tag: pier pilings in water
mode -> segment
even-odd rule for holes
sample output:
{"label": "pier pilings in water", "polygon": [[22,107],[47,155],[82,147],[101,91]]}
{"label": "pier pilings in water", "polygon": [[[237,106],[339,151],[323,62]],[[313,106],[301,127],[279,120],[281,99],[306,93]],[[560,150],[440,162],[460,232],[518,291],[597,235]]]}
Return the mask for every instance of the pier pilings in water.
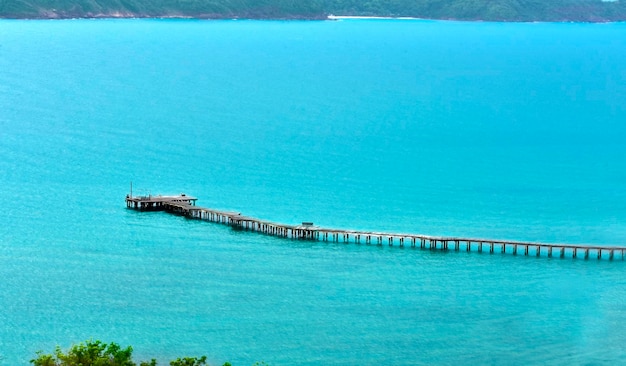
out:
{"label": "pier pilings in water", "polygon": [[490,255],[496,253],[517,255],[522,253],[526,256],[542,256],[553,257],[553,251],[557,252],[560,258],[589,259],[590,255],[595,255],[599,259],[613,260],[617,254],[620,259],[625,260],[626,247],[618,246],[605,246],[574,244],[555,244],[455,237],[439,237],[424,235],[324,228],[316,226],[311,222],[304,222],[300,225],[287,225],[241,215],[239,212],[225,211],[196,206],[197,198],[182,194],[177,196],[146,196],[134,197],[130,195],[125,196],[127,208],[142,211],[161,211],[184,216],[188,218],[212,222],[227,225],[235,229],[257,232],[267,235],[300,240],[311,240],[329,242],[338,242],[347,243],[361,244],[363,239],[366,245],[374,245],[382,246],[385,242],[390,246],[404,247],[406,243],[415,248],[445,251],[449,251],[451,246],[457,251],[464,250],[468,252],[476,251],[482,253],[485,246],[489,248]]}

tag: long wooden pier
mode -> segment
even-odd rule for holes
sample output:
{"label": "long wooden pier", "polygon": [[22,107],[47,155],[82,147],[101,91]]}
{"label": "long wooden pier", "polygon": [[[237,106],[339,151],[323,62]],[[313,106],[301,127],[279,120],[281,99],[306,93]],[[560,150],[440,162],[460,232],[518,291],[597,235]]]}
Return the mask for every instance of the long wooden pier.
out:
{"label": "long wooden pier", "polygon": [[541,256],[567,258],[592,258],[612,260],[616,258],[624,260],[626,253],[626,246],[606,246],[575,244],[557,244],[473,238],[432,236],[424,235],[324,228],[316,226],[310,222],[304,222],[300,225],[287,225],[242,215],[238,212],[225,211],[196,206],[197,198],[183,194],[172,196],[136,196],[126,195],[127,208],[142,211],[163,211],[195,219],[224,224],[236,229],[253,231],[273,236],[295,239],[375,245],[394,245],[433,250],[475,251],[479,252],[521,254],[528,256]]}

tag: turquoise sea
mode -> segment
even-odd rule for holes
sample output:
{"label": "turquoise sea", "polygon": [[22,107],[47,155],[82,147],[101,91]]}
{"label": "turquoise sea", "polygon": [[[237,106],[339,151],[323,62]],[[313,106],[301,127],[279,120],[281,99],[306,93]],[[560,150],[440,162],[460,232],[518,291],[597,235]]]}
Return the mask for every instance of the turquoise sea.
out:
{"label": "turquoise sea", "polygon": [[613,365],[626,363],[626,262],[501,255],[284,240],[160,213],[140,213],[125,209],[124,199],[132,180],[135,194],[186,193],[199,197],[198,204],[290,224],[311,221],[329,227],[551,242],[626,245],[626,24],[478,23],[407,20],[353,20],[314,22],[157,20],[97,20],[29,21],[1,20],[0,31],[0,366],[27,365],[37,350],[49,351],[91,338],[133,346],[137,361],[157,357],[163,366],[176,357],[207,354],[212,364],[250,365],[259,360],[272,365],[461,365]]}

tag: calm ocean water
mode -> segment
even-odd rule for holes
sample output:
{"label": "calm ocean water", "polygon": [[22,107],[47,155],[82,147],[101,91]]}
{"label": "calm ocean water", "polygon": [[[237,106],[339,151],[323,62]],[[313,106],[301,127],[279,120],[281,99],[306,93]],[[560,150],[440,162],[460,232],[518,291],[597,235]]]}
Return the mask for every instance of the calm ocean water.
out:
{"label": "calm ocean water", "polygon": [[410,249],[291,241],[257,235],[159,213],[138,213],[126,210],[123,200],[132,180],[137,193],[187,193],[200,197],[199,204],[286,223],[309,222],[334,227],[538,241],[626,245],[626,67],[626,24],[513,24],[413,21],[274,22],[270,21],[79,20],[71,21],[0,21],[0,365],[26,365],[36,352],[93,338],[133,346],[138,360],[156,356],[163,363],[180,356],[207,354],[213,364],[229,361],[238,366],[264,361],[272,365],[367,364],[529,364],[596,365],[626,362],[626,262],[433,252]]}

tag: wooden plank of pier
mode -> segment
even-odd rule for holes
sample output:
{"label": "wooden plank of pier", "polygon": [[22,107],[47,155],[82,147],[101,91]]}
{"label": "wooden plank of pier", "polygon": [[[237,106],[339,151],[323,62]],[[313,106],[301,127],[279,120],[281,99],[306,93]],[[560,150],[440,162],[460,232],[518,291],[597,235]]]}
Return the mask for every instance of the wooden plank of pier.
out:
{"label": "wooden plank of pier", "polygon": [[141,211],[163,211],[184,216],[190,218],[224,224],[237,229],[253,231],[268,235],[286,238],[361,244],[392,245],[418,247],[423,249],[448,251],[452,250],[457,251],[464,250],[468,252],[489,250],[492,254],[496,252],[518,255],[518,254],[553,257],[555,253],[561,258],[567,257],[588,259],[591,255],[601,259],[606,258],[613,260],[617,253],[623,261],[626,254],[626,247],[578,244],[561,244],[459,237],[451,236],[432,236],[419,234],[382,232],[324,228],[305,222],[300,225],[290,225],[278,223],[242,215],[238,212],[220,210],[196,206],[197,198],[182,194],[175,196],[147,196],[135,197],[127,194],[126,201],[127,207],[133,209]]}

